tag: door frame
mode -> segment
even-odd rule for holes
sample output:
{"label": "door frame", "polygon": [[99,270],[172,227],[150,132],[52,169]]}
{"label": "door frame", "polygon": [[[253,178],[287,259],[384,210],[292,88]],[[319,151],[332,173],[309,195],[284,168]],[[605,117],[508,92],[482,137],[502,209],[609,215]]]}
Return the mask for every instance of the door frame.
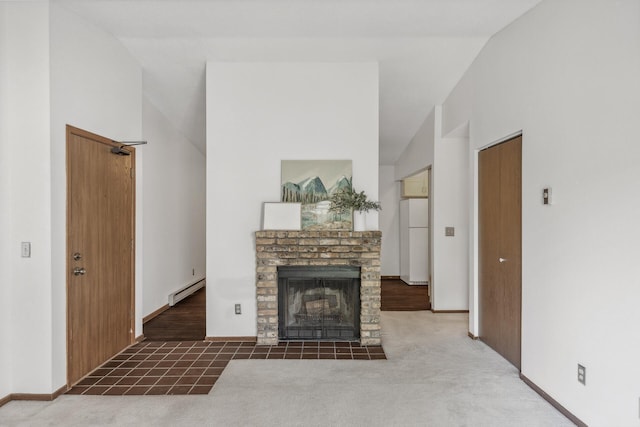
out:
{"label": "door frame", "polygon": [[429,201],[428,206],[428,260],[429,265],[428,284],[428,295],[430,310],[433,311],[433,304],[435,288],[433,280],[434,272],[434,263],[433,259],[434,255],[433,242],[433,210],[434,200],[432,196],[433,194],[433,175],[432,164],[429,164],[425,170],[427,177],[427,197]]}
{"label": "door frame", "polygon": [[66,339],[66,365],[67,389],[75,385],[70,382],[69,374],[70,359],[70,319],[69,290],[71,282],[71,270],[72,266],[71,259],[70,219],[70,209],[72,202],[69,177],[70,157],[70,152],[69,148],[71,136],[76,135],[112,147],[120,147],[131,154],[132,202],[130,220],[132,239],[130,278],[130,320],[129,345],[134,344],[136,340],[135,333],[135,323],[136,319],[135,312],[136,303],[135,299],[136,287],[136,275],[135,269],[136,259],[136,151],[134,147],[127,146],[102,136],[67,124],[65,144],[66,198],[65,211],[66,221],[65,238],[66,242],[65,253],[65,295],[66,313],[65,317],[66,325],[65,329]]}

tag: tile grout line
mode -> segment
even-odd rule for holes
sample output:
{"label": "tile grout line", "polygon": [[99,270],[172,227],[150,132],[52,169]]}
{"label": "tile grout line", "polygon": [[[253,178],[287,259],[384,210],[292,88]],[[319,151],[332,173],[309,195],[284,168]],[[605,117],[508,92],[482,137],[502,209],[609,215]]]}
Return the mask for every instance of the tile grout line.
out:
{"label": "tile grout line", "polygon": [[[318,342],[300,342],[299,346],[288,342],[283,346],[265,346],[264,351],[256,352],[263,347],[241,343],[226,342],[218,344],[195,341],[181,341],[179,342],[163,342],[158,345],[147,344],[128,348],[95,370],[102,374],[86,377],[92,379],[87,384],[75,386],[85,388],[73,394],[88,395],[93,390],[96,395],[128,395],[135,387],[146,388],[144,394],[147,395],[161,387],[166,387],[165,395],[171,394],[174,389],[185,388],[179,394],[199,394],[204,389],[211,390],[231,360],[250,359],[262,359],[317,360],[321,359],[332,360],[385,360],[386,356],[381,346],[373,346],[380,351],[373,352],[371,347],[342,342],[338,347],[334,341],[328,346]],[[179,375],[168,375],[174,369],[182,371]],[[130,378],[131,384],[121,384],[124,378]],[[150,384],[139,384],[144,378]],[[99,384],[106,378],[111,378],[104,384]],[[134,375],[128,375],[136,370],[140,370]],[[149,375],[153,370],[155,375]],[[168,378],[175,378],[173,382]],[[185,384],[179,384],[182,380]]]}
{"label": "tile grout line", "polygon": [[[197,360],[198,361],[200,357],[206,353],[206,349],[207,349],[211,346],[209,345],[202,347],[202,351],[200,352],[198,357],[191,363],[190,367],[185,368],[185,374],[181,375],[172,386],[168,389],[166,394],[168,395],[174,387],[176,387],[178,382],[185,377],[186,371],[187,373],[189,369],[196,368],[193,366]],[[202,373],[194,381],[193,385],[191,385],[186,393],[187,395],[190,394],[194,387],[195,387],[202,376],[204,376],[204,373],[208,367],[204,367],[206,368],[202,368]],[[208,366],[210,366],[216,360],[218,353],[217,353]],[[194,344],[191,348],[196,348],[195,342]],[[184,353],[187,354],[189,353]]]}

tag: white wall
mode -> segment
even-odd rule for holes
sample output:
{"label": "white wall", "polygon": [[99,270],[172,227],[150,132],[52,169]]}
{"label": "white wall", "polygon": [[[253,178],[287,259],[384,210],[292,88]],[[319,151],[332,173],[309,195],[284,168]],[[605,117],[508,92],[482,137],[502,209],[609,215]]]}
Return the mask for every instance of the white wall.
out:
{"label": "white wall", "polygon": [[436,111],[434,108],[425,119],[413,138],[395,163],[395,176],[396,180],[401,180],[418,172],[433,164],[434,154],[435,134],[435,124],[436,122],[435,117]]}
{"label": "white wall", "polygon": [[[433,204],[431,238],[433,249],[432,257],[433,261],[431,302],[433,310],[467,310],[469,301],[468,270],[468,235],[469,231],[468,202],[468,138],[444,138],[436,137],[434,162],[432,170],[432,184],[433,192],[431,199]],[[456,234],[452,237],[445,237],[445,227],[454,227]]]}
{"label": "white wall", "polygon": [[144,154],[143,168],[144,172],[144,240],[145,248],[143,256],[144,273],[143,296],[143,317],[168,303],[167,297],[171,292],[205,277],[205,157],[199,150],[171,127],[167,118],[145,97],[143,101],[143,134],[149,145],[143,146]]}
{"label": "white wall", "polygon": [[[2,55],[5,62],[3,69],[3,108],[2,179],[2,275],[3,287],[11,288],[3,316],[7,321],[8,329],[2,329],[4,351],[0,352],[11,373],[9,382],[2,381],[0,398],[8,392],[46,393],[51,391],[52,383],[51,348],[51,260],[50,239],[51,233],[50,212],[49,81],[48,18],[49,8],[47,2],[10,2],[3,5],[3,37],[6,41]],[[21,258],[20,241],[32,242],[32,258]]]}
{"label": "white wall", "polygon": [[[282,159],[353,159],[353,186],[372,195],[378,195],[378,69],[376,63],[218,63],[208,62],[207,70],[207,336],[256,336],[255,255],[254,232],[260,228],[262,202],[280,200],[280,165]],[[234,303],[242,303],[243,312],[240,316],[233,314]]]}
{"label": "white wall", "polygon": [[[471,147],[476,150],[523,130],[523,168],[522,373],[583,421],[592,426],[638,426],[638,399],[640,395],[640,342],[635,325],[640,325],[640,265],[638,261],[640,234],[640,199],[638,195],[640,146],[637,142],[637,124],[640,113],[640,9],[639,1],[567,0],[544,2],[491,39],[464,77],[473,87],[457,88],[445,104],[444,112],[470,123]],[[541,202],[541,189],[547,186],[553,187],[554,205],[544,206]],[[587,386],[576,381],[577,363],[587,366]],[[469,259],[476,264],[475,252]],[[476,223],[471,235],[477,236]],[[475,164],[471,173],[477,175]]]}
{"label": "white wall", "polygon": [[381,260],[381,275],[388,276],[400,276],[399,253],[400,248],[399,237],[399,211],[400,189],[401,183],[395,179],[395,166],[379,166],[379,198],[382,208],[379,214],[380,229],[382,233]]}
{"label": "white wall", "polygon": [[[52,307],[53,349],[53,384],[55,389],[66,383],[66,258],[66,173],[65,164],[66,142],[66,123],[115,140],[138,140],[142,137],[141,84],[142,80],[141,69],[128,52],[117,40],[105,32],[53,3],[51,7],[50,47],[51,51],[51,196],[52,254],[53,272],[50,286],[53,291]],[[140,170],[137,170],[136,195],[137,200],[136,213],[136,335],[141,334],[142,236],[141,216],[143,212],[142,201],[144,197]],[[141,165],[145,148],[137,148],[137,166]]]}
{"label": "white wall", "polygon": [[[0,236],[9,236],[11,226],[10,193],[11,170],[9,156],[11,152],[11,147],[8,135],[8,115],[10,103],[8,97],[9,84],[8,80],[9,64],[8,46],[10,35],[8,21],[10,17],[8,4],[0,1]],[[11,276],[12,262],[12,241],[8,239],[0,239],[0,293],[6,297],[0,299],[0,342],[11,343],[11,307],[10,303],[12,295]],[[2,345],[0,349],[0,399],[9,394],[12,389],[12,366],[11,349],[9,345]]]}

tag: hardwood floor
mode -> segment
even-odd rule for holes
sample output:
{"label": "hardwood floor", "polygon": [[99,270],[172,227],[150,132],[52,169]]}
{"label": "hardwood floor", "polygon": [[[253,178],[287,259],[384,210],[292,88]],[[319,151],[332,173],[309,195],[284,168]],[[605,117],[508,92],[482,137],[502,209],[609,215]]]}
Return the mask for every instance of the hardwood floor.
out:
{"label": "hardwood floor", "polygon": [[381,311],[406,311],[427,310],[431,309],[428,293],[428,286],[410,286],[400,280],[394,279],[383,279],[381,282]]}
{"label": "hardwood floor", "polygon": [[[204,340],[206,332],[206,287],[205,287],[143,325],[143,332],[147,341],[195,341]],[[381,311],[403,311],[430,310],[430,306],[427,286],[409,286],[400,280],[385,279],[381,280]]]}
{"label": "hardwood floor", "polygon": [[204,340],[206,332],[206,287],[201,289],[143,325],[143,333],[147,341],[195,341]]}

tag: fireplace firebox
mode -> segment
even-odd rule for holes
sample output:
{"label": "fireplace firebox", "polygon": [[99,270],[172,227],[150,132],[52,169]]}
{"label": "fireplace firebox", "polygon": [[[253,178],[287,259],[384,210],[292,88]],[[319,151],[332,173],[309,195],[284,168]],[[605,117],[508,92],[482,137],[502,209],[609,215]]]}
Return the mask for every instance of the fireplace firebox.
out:
{"label": "fireplace firebox", "polygon": [[360,268],[351,266],[280,266],[278,270],[278,331],[280,340],[337,340],[354,341],[360,339]]}

